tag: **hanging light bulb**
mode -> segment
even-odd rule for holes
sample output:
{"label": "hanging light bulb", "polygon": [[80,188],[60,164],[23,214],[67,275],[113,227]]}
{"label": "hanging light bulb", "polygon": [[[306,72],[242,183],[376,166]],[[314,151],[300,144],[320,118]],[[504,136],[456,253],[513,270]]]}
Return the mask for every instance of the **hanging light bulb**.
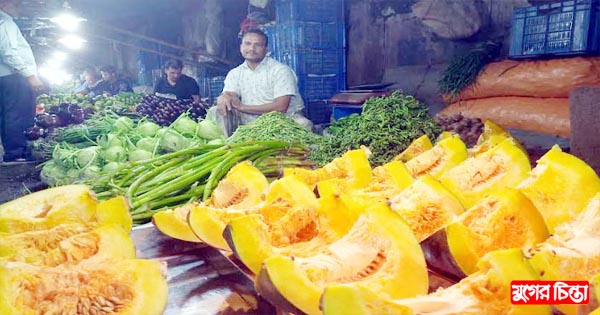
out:
{"label": "hanging light bulb", "polygon": [[79,17],[72,15],[74,14],[67,13],[63,13],[59,15],[50,19],[50,21],[56,24],[60,27],[68,31],[76,31],[79,27],[81,22],[85,21],[86,19]]}
{"label": "hanging light bulb", "polygon": [[82,38],[78,36],[70,34],[63,37],[57,40],[68,48],[73,49],[79,49],[83,47],[83,44],[87,41]]}

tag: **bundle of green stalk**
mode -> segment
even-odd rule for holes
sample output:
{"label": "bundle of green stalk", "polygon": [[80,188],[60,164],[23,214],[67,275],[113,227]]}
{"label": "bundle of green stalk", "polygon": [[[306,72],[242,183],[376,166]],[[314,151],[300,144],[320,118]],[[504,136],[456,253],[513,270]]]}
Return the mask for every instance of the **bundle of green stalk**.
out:
{"label": "bundle of green stalk", "polygon": [[283,113],[274,111],[262,115],[252,122],[238,127],[234,133],[227,140],[228,143],[235,143],[249,141],[264,141],[277,140],[292,143],[296,143],[307,146],[314,145],[320,141],[320,136],[303,127],[287,116]]}
{"label": "bundle of green stalk", "polygon": [[370,160],[373,165],[377,166],[388,162],[401,152],[415,139],[425,134],[434,139],[441,133],[442,129],[429,114],[426,106],[418,101],[412,96],[405,95],[400,92],[393,92],[389,97],[383,97],[371,98],[364,103],[361,115],[355,114],[340,119],[334,123],[326,130],[327,136],[323,137],[316,149],[311,151],[309,158],[319,166],[325,165],[348,150],[355,149],[365,146],[369,148],[372,153]]}
{"label": "bundle of green stalk", "polygon": [[84,183],[92,187],[101,201],[119,195],[123,195],[129,198],[132,207],[131,212],[135,224],[141,224],[149,221],[153,214],[163,209],[172,208],[194,201],[208,199],[214,188],[233,166],[242,161],[250,161],[268,177],[274,179],[281,176],[284,167],[310,167],[314,164],[307,160],[307,149],[303,146],[280,141],[256,141],[222,145],[202,145],[163,155],[150,159],[128,163],[117,171]]}

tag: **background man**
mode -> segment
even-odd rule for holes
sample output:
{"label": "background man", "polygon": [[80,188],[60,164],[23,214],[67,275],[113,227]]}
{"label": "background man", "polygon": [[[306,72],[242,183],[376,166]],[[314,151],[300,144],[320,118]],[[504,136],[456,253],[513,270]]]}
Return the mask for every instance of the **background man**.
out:
{"label": "background man", "polygon": [[105,94],[115,95],[121,92],[131,92],[133,91],[129,83],[126,81],[117,77],[116,68],[113,66],[108,65],[101,68],[100,71],[102,79],[96,84],[91,88],[95,95]]}
{"label": "background man", "polygon": [[23,131],[32,126],[35,112],[35,95],[43,92],[44,86],[37,76],[37,66],[30,46],[26,41],[12,17],[18,14],[21,0],[0,0],[0,134],[4,148],[4,161],[19,161],[27,158],[27,140]]}
{"label": "background man", "polygon": [[154,90],[159,96],[164,95],[168,97],[179,99],[193,99],[194,103],[199,104],[200,102],[199,87],[196,80],[186,75],[182,74],[183,67],[183,63],[179,60],[172,59],[167,61],[164,66],[164,71],[165,75],[158,80],[154,86]]}
{"label": "background man", "polygon": [[229,133],[233,132],[239,125],[249,123],[262,114],[273,111],[278,111],[284,113],[308,129],[312,128],[312,123],[302,115],[304,104],[298,90],[296,75],[290,67],[266,56],[268,51],[268,39],[264,32],[251,28],[243,33],[240,49],[241,54],[246,61],[230,71],[226,77],[222,94],[217,98],[217,110],[221,117],[229,126],[224,128]]}

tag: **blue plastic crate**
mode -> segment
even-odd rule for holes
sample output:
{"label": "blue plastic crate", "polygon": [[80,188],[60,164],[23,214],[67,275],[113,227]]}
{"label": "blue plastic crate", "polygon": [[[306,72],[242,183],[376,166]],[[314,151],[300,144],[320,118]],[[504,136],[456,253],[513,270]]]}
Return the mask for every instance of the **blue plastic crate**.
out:
{"label": "blue plastic crate", "polygon": [[276,17],[277,21],[283,22],[288,21],[299,21],[322,22],[336,22],[344,20],[344,0],[329,0],[325,1],[321,0],[277,0],[275,4]]}
{"label": "blue plastic crate", "polygon": [[290,22],[280,22],[277,24],[276,39],[276,49],[280,51],[296,49],[334,49],[346,47],[345,36],[345,27],[343,22],[314,22],[292,21]]}
{"label": "blue plastic crate", "polygon": [[599,18],[600,18],[598,0],[569,0],[564,1],[522,8],[515,8],[513,12],[513,19],[511,35],[511,44],[509,56],[513,58],[523,58],[547,55],[565,55],[594,54],[598,52]]}
{"label": "blue plastic crate", "polygon": [[272,53],[277,52],[277,45],[276,47],[277,39],[277,34],[276,36],[277,29],[276,24],[272,24],[264,26],[262,28],[263,32],[264,31],[268,38],[268,47],[269,51],[274,52]]}
{"label": "blue plastic crate", "polygon": [[225,76],[219,76],[217,77],[210,78],[208,79],[209,89],[209,98],[214,101],[222,92],[224,85]]}
{"label": "blue plastic crate", "polygon": [[308,74],[310,75],[298,75],[298,84],[301,95],[305,101],[323,100],[327,100],[339,91],[344,90],[346,86],[345,81],[345,73],[341,74],[317,75]]}
{"label": "blue plastic crate", "polygon": [[341,48],[341,49],[318,50],[312,49],[296,49],[283,51],[279,51],[275,58],[281,62],[288,65],[298,74],[316,74],[320,75],[331,74],[341,74],[346,72],[346,56],[345,49]]}
{"label": "blue plastic crate", "polygon": [[331,123],[332,110],[331,106],[328,101],[321,100],[319,101],[310,101],[305,103],[305,115],[314,125],[318,125],[327,124]]}
{"label": "blue plastic crate", "polygon": [[334,121],[344,117],[350,116],[352,114],[361,114],[362,112],[362,105],[333,105],[332,110],[332,118]]}

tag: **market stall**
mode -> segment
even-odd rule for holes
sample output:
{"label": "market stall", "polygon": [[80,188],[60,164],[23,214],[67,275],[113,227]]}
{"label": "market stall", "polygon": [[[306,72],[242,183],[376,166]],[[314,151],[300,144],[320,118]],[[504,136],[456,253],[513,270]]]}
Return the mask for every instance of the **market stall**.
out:
{"label": "market stall", "polygon": [[[430,105],[390,83],[358,86],[346,91],[345,1],[317,11],[324,2],[278,0],[276,24],[265,22],[273,55],[298,73],[296,91],[304,97],[305,113],[315,126],[302,125],[288,110],[265,110],[226,135],[215,109],[222,109],[227,92],[219,75],[219,92],[199,101],[140,91],[94,94],[53,92],[37,96],[35,123],[25,132],[36,163],[0,165],[0,170],[14,166],[9,175],[38,176],[42,184],[0,205],[0,314],[152,315],[237,314],[366,314],[600,314],[600,178],[596,170],[563,144],[575,131],[573,113],[590,113],[591,95],[569,94],[583,86],[598,86],[598,56],[554,57],[547,60],[494,60],[500,46],[487,43],[450,63],[439,83],[446,107],[434,116]],[[442,37],[474,35],[481,21],[474,19],[472,29],[447,33],[426,17],[452,2],[421,1],[415,4],[413,11]],[[520,136],[523,131],[550,137],[552,144],[534,148]],[[387,4],[379,10],[392,19],[406,7]],[[251,1],[253,17],[260,19],[262,1]],[[588,105],[576,111],[570,98],[584,98]],[[249,106],[238,101],[231,110]],[[300,34],[314,30],[310,40]],[[423,12],[427,3],[437,10]],[[224,96],[216,106],[215,95]]]}

